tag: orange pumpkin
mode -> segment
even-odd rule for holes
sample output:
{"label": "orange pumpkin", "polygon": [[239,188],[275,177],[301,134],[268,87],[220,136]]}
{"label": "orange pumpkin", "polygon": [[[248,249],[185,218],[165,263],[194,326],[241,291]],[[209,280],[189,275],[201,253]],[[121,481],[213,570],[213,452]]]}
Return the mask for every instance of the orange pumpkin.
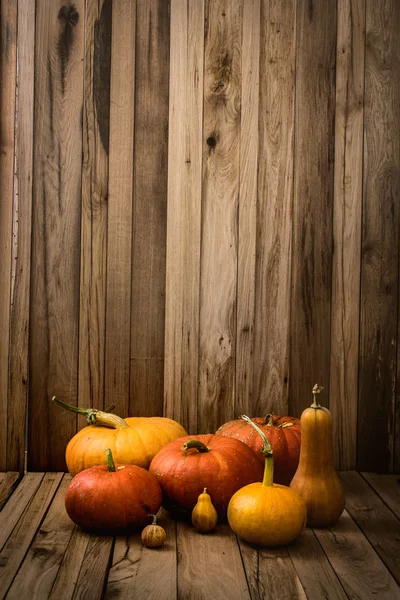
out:
{"label": "orange pumpkin", "polygon": [[185,429],[174,420],[162,417],[133,417],[124,419],[110,413],[93,409],[82,409],[65,403],[54,397],[53,399],[56,403],[69,410],[86,416],[90,425],[80,430],[69,442],[66,449],[66,456],[67,468],[72,476],[87,468],[104,463],[104,453],[107,448],[111,449],[115,461],[121,464],[133,464],[148,469],[152,459],[161,448],[173,440],[186,434]]}

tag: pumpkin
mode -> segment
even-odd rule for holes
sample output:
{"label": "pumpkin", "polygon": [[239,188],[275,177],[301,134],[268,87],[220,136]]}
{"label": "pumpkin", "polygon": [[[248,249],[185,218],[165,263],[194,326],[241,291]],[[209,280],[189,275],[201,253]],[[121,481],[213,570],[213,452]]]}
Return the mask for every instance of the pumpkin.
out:
{"label": "pumpkin", "polygon": [[210,495],[207,492],[207,488],[204,488],[203,492],[199,496],[196,504],[192,512],[192,525],[202,533],[206,533],[212,531],[216,527],[218,520],[218,515],[212,503]]}
{"label": "pumpkin", "polygon": [[162,499],[162,493],[159,485],[155,477],[145,469],[134,465],[115,465],[111,450],[107,448],[106,453],[107,464],[95,466],[82,471],[73,478],[67,489],[65,497],[65,505],[67,513],[73,522],[85,530],[101,534],[119,534],[139,528],[149,523],[149,516],[159,510]]}
{"label": "pumpkin", "polygon": [[[294,417],[268,414],[266,417],[258,417],[251,419],[265,434],[272,447],[274,455],[274,482],[288,486],[296,471],[298,465],[301,439],[300,424],[300,420]],[[263,442],[260,436],[251,425],[241,419],[237,419],[226,423],[217,430],[216,434],[236,438],[245,443],[255,451],[262,465],[264,465],[264,458],[261,452],[263,446]]]}
{"label": "pumpkin", "polygon": [[72,406],[53,396],[53,400],[59,405],[69,410],[86,416],[90,425],[80,430],[69,442],[66,449],[66,461],[68,470],[72,476],[87,468],[104,463],[103,459],[106,448],[111,448],[115,461],[121,464],[133,464],[147,469],[156,453],[165,445],[173,440],[186,434],[184,428],[174,420],[162,417],[134,417],[123,419],[119,416],[95,409],[84,409]]}
{"label": "pumpkin", "polygon": [[313,402],[310,407],[304,410],[301,416],[302,443],[298,468],[292,481],[290,487],[301,495],[307,505],[307,525],[311,527],[328,527],[334,524],[343,512],[345,504],[345,497],[343,487],[334,469],[333,458],[333,432],[331,411],[320,405],[317,398],[323,388],[316,384],[313,389]]}
{"label": "pumpkin", "polygon": [[164,528],[157,524],[157,519],[156,515],[149,515],[153,517],[153,521],[151,525],[147,525],[141,532],[141,539],[142,543],[145,547],[152,548],[156,548],[160,547],[165,544],[166,538],[166,532]]}
{"label": "pumpkin", "polygon": [[189,519],[199,496],[206,486],[220,519],[226,519],[227,506],[232,495],[241,487],[249,483],[262,480],[263,468],[254,452],[245,444],[236,439],[210,434],[202,434],[194,436],[185,436],[173,441],[161,449],[153,459],[150,465],[150,472],[155,475],[159,482],[163,492],[163,505],[176,516]]}
{"label": "pumpkin", "polygon": [[256,430],[263,440],[263,447],[262,452],[265,464],[263,481],[247,485],[236,492],[231,499],[228,506],[228,522],[233,531],[239,536],[250,543],[261,546],[276,546],[288,544],[296,538],[304,529],[306,522],[306,506],[301,497],[293,490],[288,487],[273,482],[274,460],[272,447],[263,431],[247,416],[241,417]]}

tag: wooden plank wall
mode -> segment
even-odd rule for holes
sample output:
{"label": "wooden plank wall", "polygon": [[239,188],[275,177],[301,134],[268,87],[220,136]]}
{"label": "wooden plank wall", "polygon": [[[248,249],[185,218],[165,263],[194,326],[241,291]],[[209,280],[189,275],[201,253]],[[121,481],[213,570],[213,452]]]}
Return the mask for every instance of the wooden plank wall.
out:
{"label": "wooden plank wall", "polygon": [[0,137],[0,470],[23,470],[27,421],[28,470],[63,470],[65,443],[84,422],[52,405],[52,394],[75,405],[102,407],[115,402],[119,415],[164,414],[177,419],[192,432],[214,431],[222,422],[244,412],[255,416],[270,412],[299,415],[309,403],[312,384],[324,384],[324,402],[333,410],[337,468],[385,471],[400,471],[399,248],[400,146],[400,4],[395,0],[328,0],[323,4],[306,0],[1,0]]}

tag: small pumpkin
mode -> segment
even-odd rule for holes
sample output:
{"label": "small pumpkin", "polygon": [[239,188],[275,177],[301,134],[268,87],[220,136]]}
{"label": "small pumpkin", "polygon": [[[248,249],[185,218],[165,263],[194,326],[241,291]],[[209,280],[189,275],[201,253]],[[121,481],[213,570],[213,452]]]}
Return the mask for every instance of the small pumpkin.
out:
{"label": "small pumpkin", "polygon": [[149,515],[153,517],[153,521],[152,524],[148,525],[142,530],[141,535],[141,539],[142,543],[145,547],[152,548],[157,548],[163,546],[166,540],[166,532],[163,527],[157,524],[157,519],[156,515]]}
{"label": "small pumpkin", "polygon": [[124,419],[111,413],[94,409],[84,409],[67,404],[53,396],[53,401],[70,411],[86,416],[89,426],[83,428],[71,439],[66,448],[66,461],[68,470],[72,476],[87,468],[103,463],[105,449],[110,447],[115,461],[121,464],[133,464],[148,469],[152,459],[161,448],[173,440],[186,434],[185,429],[174,420],[162,417],[132,417]]}
{"label": "small pumpkin", "polygon": [[272,448],[264,432],[253,422],[248,417],[242,416],[244,420],[257,430],[263,441],[263,447],[262,452],[265,459],[264,477],[262,482],[253,483],[242,488],[235,493],[229,502],[228,511],[228,522],[233,531],[239,536],[248,542],[261,546],[276,546],[288,544],[296,538],[304,529],[306,522],[306,506],[301,497],[293,490],[288,487],[273,482],[274,461]]}
{"label": "small pumpkin", "polygon": [[313,388],[313,402],[310,407],[304,410],[301,416],[302,444],[298,469],[290,485],[305,501],[307,508],[307,525],[311,527],[328,527],[334,524],[342,514],[345,504],[345,496],[343,487],[334,469],[333,454],[333,429],[331,412],[319,404],[318,397],[323,388],[317,384]]}
{"label": "small pumpkin", "polygon": [[204,488],[203,492],[199,496],[196,504],[192,512],[192,525],[202,533],[206,533],[212,531],[216,527],[218,520],[218,515],[216,509],[212,503],[210,495],[207,492],[207,488]]}
{"label": "small pumpkin", "polygon": [[[298,465],[301,440],[300,420],[294,417],[268,414],[266,417],[257,417],[251,419],[264,433],[272,447],[274,455],[274,482],[288,486],[296,471]],[[264,465],[264,458],[261,452],[263,446],[263,442],[260,436],[250,424],[240,419],[235,419],[224,424],[217,430],[216,434],[226,436],[233,437],[240,440],[245,443],[254,450],[259,458],[261,464]]]}
{"label": "small pumpkin", "polygon": [[154,514],[159,510],[162,499],[162,493],[159,485],[155,477],[145,469],[134,465],[115,465],[111,450],[107,449],[105,453],[107,464],[95,466],[82,471],[73,478],[67,489],[65,497],[65,505],[67,513],[73,522],[85,530],[102,534],[119,534],[145,526],[149,521],[149,514]]}
{"label": "small pumpkin", "polygon": [[220,519],[226,519],[227,506],[232,495],[241,487],[249,483],[262,480],[263,468],[254,452],[244,443],[236,439],[210,434],[202,434],[193,436],[185,436],[171,442],[160,450],[152,460],[149,470],[158,480],[163,492],[163,505],[176,516],[186,519],[190,519],[192,511],[197,502],[198,496],[206,486]]}

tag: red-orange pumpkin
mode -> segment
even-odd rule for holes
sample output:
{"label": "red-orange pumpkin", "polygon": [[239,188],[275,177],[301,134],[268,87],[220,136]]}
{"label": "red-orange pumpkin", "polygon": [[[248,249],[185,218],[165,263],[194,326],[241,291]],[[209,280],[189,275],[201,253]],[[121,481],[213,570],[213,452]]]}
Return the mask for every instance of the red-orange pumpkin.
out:
{"label": "red-orange pumpkin", "polygon": [[186,436],[177,439],[162,448],[152,460],[149,470],[158,480],[163,492],[163,505],[174,514],[183,518],[189,518],[199,496],[205,488],[212,498],[214,506],[220,519],[225,519],[229,500],[236,491],[245,485],[262,480],[263,476],[263,466],[253,451],[245,444],[235,439],[209,434]]}
{"label": "red-orange pumpkin", "polygon": [[[272,448],[274,457],[274,482],[279,484],[288,486],[296,471],[299,461],[301,437],[300,426],[300,420],[290,416],[279,416],[270,414],[265,417],[251,419],[254,423],[258,425],[267,438]],[[252,426],[241,419],[237,419],[226,423],[217,430],[215,434],[234,438],[242,441],[255,451],[261,464],[264,465],[265,460],[262,453],[263,445],[262,438]]]}
{"label": "red-orange pumpkin", "polygon": [[161,506],[162,493],[156,478],[145,469],[134,465],[114,465],[111,452],[107,449],[107,465],[100,465],[83,470],[74,477],[67,489],[65,497],[65,504],[66,510],[71,520],[85,530],[102,534],[121,534],[148,525]]}

